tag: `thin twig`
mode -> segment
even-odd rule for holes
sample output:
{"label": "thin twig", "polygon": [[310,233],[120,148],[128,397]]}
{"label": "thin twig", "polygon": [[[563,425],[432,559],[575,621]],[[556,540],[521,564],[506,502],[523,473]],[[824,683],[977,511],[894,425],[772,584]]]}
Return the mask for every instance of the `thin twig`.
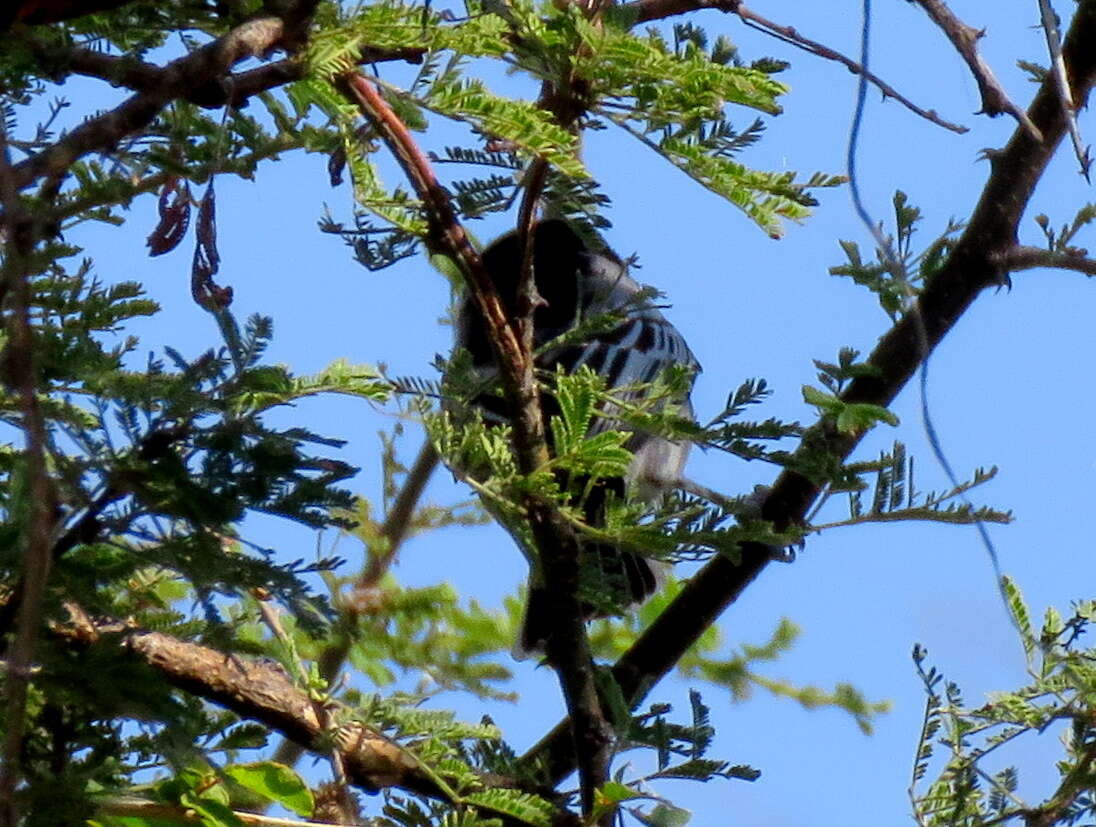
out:
{"label": "thin twig", "polygon": [[1011,100],[988,65],[978,52],[976,45],[985,32],[967,25],[957,18],[943,0],[914,0],[944,32],[968,66],[978,86],[982,104],[981,112],[991,117],[1006,113],[1011,115],[1024,126],[1035,140],[1042,140],[1042,135],[1025,111]]}
{"label": "thin twig", "polygon": [[1050,0],[1039,0],[1041,23],[1045,36],[1051,61],[1051,71],[1055,79],[1061,105],[1067,121],[1069,132],[1075,155],[1080,166],[1080,171],[1087,181],[1091,182],[1089,173],[1091,162],[1088,151],[1083,144],[1076,117],[1077,108],[1073,99],[1062,54],[1060,32],[1058,26],[1058,18],[1050,4]]}
{"label": "thin twig", "polygon": [[[394,503],[381,527],[380,536],[385,551],[372,555],[355,586],[355,590],[362,592],[375,588],[393,561],[409,532],[416,507],[427,484],[438,464],[439,458],[431,443],[427,441],[420,450]],[[318,658],[320,676],[328,685],[333,684],[349,656],[354,641],[353,630],[357,624],[356,601],[343,601],[340,627],[344,630],[330,642]],[[293,740],[284,740],[277,749],[273,760],[290,765],[296,764],[305,749]]]}
{"label": "thin twig", "polygon": [[536,289],[533,264],[535,247],[534,228],[540,198],[548,170],[548,163],[540,157],[534,159],[525,178],[525,186],[517,221],[518,237],[521,243],[521,254],[517,296],[518,296],[517,317],[519,335],[523,348],[532,353],[534,346],[534,330],[533,317],[537,306],[545,302]]}
{"label": "thin twig", "polygon": [[804,37],[793,27],[779,24],[760,15],[748,8],[739,0],[635,0],[624,7],[636,12],[638,22],[651,21],[704,9],[714,9],[737,15],[748,26],[771,35],[789,44],[822,58],[840,63],[854,74],[862,75],[882,92],[884,97],[891,97],[919,116],[941,127],[960,134],[967,132],[967,127],[945,120],[933,110],[927,110],[915,104],[874,73],[866,72],[860,64],[841,53],[817,41]]}
{"label": "thin twig", "polygon": [[402,487],[386,516],[381,531],[381,536],[386,545],[384,552],[373,556],[357,582],[356,589],[367,589],[375,587],[389,568],[411,527],[415,507],[438,464],[439,457],[431,442],[426,440],[409,470]]}

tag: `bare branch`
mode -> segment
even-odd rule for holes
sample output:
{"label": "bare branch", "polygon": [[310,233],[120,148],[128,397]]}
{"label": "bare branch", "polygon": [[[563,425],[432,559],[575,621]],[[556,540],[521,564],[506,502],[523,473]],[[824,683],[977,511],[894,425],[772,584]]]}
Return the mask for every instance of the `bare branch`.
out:
{"label": "bare branch", "polygon": [[1079,163],[1081,172],[1086,181],[1090,181],[1089,173],[1091,162],[1088,151],[1083,144],[1076,118],[1076,108],[1066,75],[1066,69],[1062,54],[1060,33],[1056,14],[1050,4],[1050,0],[1039,0],[1041,22],[1048,48],[1051,70],[1056,82],[1062,108],[1066,112],[1069,132],[1075,155]]}
{"label": "bare branch", "polygon": [[[73,623],[52,625],[50,633],[76,647],[107,647],[129,653],[160,674],[171,686],[226,708],[245,719],[260,722],[322,756],[335,752],[345,767],[348,781],[368,792],[395,787],[432,798],[451,800],[452,792],[412,754],[386,736],[356,722],[345,723],[352,713],[331,699],[325,700],[323,718],[345,722],[335,727],[322,721],[315,699],[296,686],[281,666],[266,659],[255,659],[180,640],[166,634],[137,629],[120,622],[92,620],[78,606],[68,604]],[[578,819],[561,809],[553,815],[553,827],[577,827]],[[521,788],[512,778],[490,775],[482,780],[490,787]]]}
{"label": "bare branch", "polygon": [[407,474],[404,484],[385,518],[380,534],[388,545],[383,554],[375,555],[354,587],[367,589],[377,585],[391,564],[410,529],[415,508],[425,488],[438,464],[439,458],[431,442],[427,439]]}
{"label": "bare branch", "polygon": [[637,14],[637,22],[656,20],[704,9],[715,9],[737,15],[748,26],[771,35],[789,44],[822,58],[840,63],[854,74],[862,75],[882,92],[884,97],[892,98],[920,116],[939,126],[960,134],[967,132],[969,128],[944,120],[933,110],[927,110],[915,104],[873,73],[865,70],[859,63],[821,43],[802,36],[794,27],[781,25],[758,14],[745,6],[740,0],[634,0],[625,6]]}
{"label": "bare branch", "polygon": [[977,42],[984,34],[984,30],[978,30],[965,24],[957,18],[943,0],[914,0],[944,32],[968,66],[978,86],[982,103],[981,112],[991,117],[1006,113],[1011,115],[1026,128],[1035,140],[1041,140],[1041,134],[1026,112],[1011,100],[976,47]]}
{"label": "bare branch", "polygon": [[[1068,128],[1053,79],[1048,77],[1041,85],[1027,113],[1044,138],[1038,142],[1025,127],[1017,127],[1005,148],[991,155],[991,174],[965,229],[943,265],[923,291],[914,310],[907,314],[882,338],[867,360],[875,374],[855,379],[842,396],[844,402],[888,406],[922,363],[984,289],[1001,284],[1007,272],[1003,263],[1015,245],[1016,229],[1034,190]],[[768,564],[772,556],[763,544],[743,543],[738,564],[721,555],[707,563],[613,667],[613,673],[629,702],[636,706],[697,639],[733,603]],[[1096,80],[1096,3],[1079,4],[1062,50],[1077,103],[1083,106]],[[762,517],[772,522],[777,531],[802,520],[821,491],[818,484],[788,469],[780,475],[762,504]],[[575,768],[566,722],[562,722],[526,754],[525,760],[546,759],[552,779],[561,779]],[[830,420],[822,420],[804,433],[801,453],[823,451],[842,461],[856,448],[862,435],[838,432]]]}
{"label": "bare branch", "polygon": [[1053,251],[1037,247],[1017,245],[1004,253],[1000,260],[1002,268],[1009,272],[1040,268],[1071,270],[1090,276],[1096,276],[1096,259],[1086,257],[1085,251]]}

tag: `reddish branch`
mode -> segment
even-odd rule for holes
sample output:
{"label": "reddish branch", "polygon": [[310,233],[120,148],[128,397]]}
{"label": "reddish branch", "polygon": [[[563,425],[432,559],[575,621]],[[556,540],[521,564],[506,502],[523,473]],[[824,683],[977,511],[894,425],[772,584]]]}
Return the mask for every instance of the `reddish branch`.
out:
{"label": "reddish branch", "polygon": [[[984,289],[1002,284],[1010,266],[1024,261],[1023,248],[1016,247],[1017,227],[1037,184],[1068,127],[1053,77],[1043,81],[1027,113],[1044,138],[1038,142],[1025,127],[1017,127],[1005,148],[991,155],[991,175],[961,237],[942,267],[922,293],[914,310],[897,323],[880,341],[867,360],[877,375],[856,379],[841,397],[846,402],[888,406],[924,361]],[[629,701],[636,706],[711,624],[733,603],[770,562],[770,555],[762,545],[744,544],[739,565],[720,555],[707,563],[614,666],[613,673]],[[1076,103],[1084,105],[1096,80],[1096,3],[1079,4],[1063,48]],[[781,474],[762,505],[762,515],[779,530],[804,519],[820,492],[820,486],[790,469]],[[562,722],[526,755],[526,759],[546,758],[553,780],[560,780],[573,770],[575,759],[567,739],[567,722]],[[845,460],[858,444],[862,435],[840,433],[825,419],[805,432],[801,453],[824,451],[837,460]]]}
{"label": "reddish branch", "polygon": [[[374,85],[356,73],[340,78],[341,91],[361,108],[398,161],[425,206],[429,223],[429,242],[435,250],[446,254],[460,265],[473,300],[479,305],[498,359],[501,387],[511,407],[515,454],[520,472],[530,476],[549,461],[532,355],[519,321],[508,318],[495,288],[455,214],[446,191],[438,181],[428,161],[403,122],[393,112]],[[584,814],[593,810],[596,789],[607,781],[612,733],[598,698],[594,667],[578,597],[579,579],[577,538],[553,505],[530,495],[521,503],[539,552],[543,575],[552,586],[553,610],[559,620],[548,643],[548,659],[557,672],[570,717],[568,739],[577,753]]]}
{"label": "reddish branch", "polygon": [[944,120],[933,110],[926,110],[916,105],[872,72],[866,70],[857,62],[821,43],[802,36],[794,27],[781,25],[762,16],[748,8],[739,0],[634,0],[625,6],[636,14],[638,22],[652,21],[705,9],[715,9],[736,15],[742,19],[746,25],[772,35],[794,46],[822,58],[840,63],[855,74],[863,76],[883,93],[883,97],[891,97],[918,115],[940,126],[960,134],[969,131],[966,127]]}
{"label": "reddish branch", "polygon": [[914,0],[944,32],[968,66],[978,86],[982,104],[981,112],[992,117],[1005,113],[1010,114],[1027,129],[1035,140],[1041,140],[1041,134],[1026,112],[1010,99],[977,49],[977,42],[986,33],[967,25],[957,18],[943,0]]}

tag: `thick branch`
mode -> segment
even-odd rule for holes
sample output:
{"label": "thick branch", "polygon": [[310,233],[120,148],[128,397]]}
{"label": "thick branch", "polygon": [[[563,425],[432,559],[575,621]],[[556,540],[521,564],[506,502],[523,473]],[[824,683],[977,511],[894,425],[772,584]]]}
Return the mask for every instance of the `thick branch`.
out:
{"label": "thick branch", "polygon": [[[324,725],[320,713],[328,720],[345,720],[350,716],[336,701],[326,700],[320,711],[315,699],[297,687],[281,666],[266,659],[255,659],[180,640],[166,634],[135,629],[118,622],[93,621],[77,607],[69,605],[73,623],[52,625],[51,634],[77,647],[105,647],[129,653],[159,674],[166,682],[180,690],[224,707],[245,719],[260,722],[322,756],[338,755],[352,784],[370,793],[392,787],[434,798],[449,801],[453,792],[406,750],[387,737],[353,721],[333,729]],[[488,787],[519,788],[513,779],[489,774],[482,779]],[[577,818],[563,810],[557,810],[552,819],[553,827],[576,827]]]}
{"label": "thick branch", "polygon": [[802,36],[795,28],[776,23],[747,8],[740,0],[634,0],[625,6],[638,15],[638,22],[656,20],[705,9],[714,9],[735,14],[743,20],[746,25],[772,35],[785,42],[822,58],[840,63],[854,74],[862,75],[882,92],[885,97],[891,97],[918,115],[944,128],[961,134],[969,131],[966,127],[944,120],[933,110],[926,110],[916,105],[875,74],[864,69],[859,63],[817,41]]}
{"label": "thick branch", "polygon": [[981,112],[991,117],[1006,113],[1011,115],[1026,128],[1035,140],[1041,140],[1041,134],[1026,112],[1011,100],[988,65],[978,52],[976,44],[985,32],[967,25],[957,18],[943,0],[914,0],[944,32],[968,66],[978,86],[982,104]]}
{"label": "thick branch", "polygon": [[[171,66],[164,67],[128,56],[118,56],[80,47],[73,47],[60,50],[46,44],[24,31],[21,38],[39,59],[46,60],[52,65],[58,64],[74,74],[96,78],[141,93],[155,95],[165,84],[173,83]],[[175,97],[206,108],[218,108],[226,105],[239,107],[256,94],[302,79],[307,71],[306,63],[296,58],[287,58],[232,75],[214,74],[206,77],[203,82],[180,89]],[[381,49],[365,47],[357,58],[359,64],[395,61],[420,62],[426,48]]]}
{"label": "thick branch", "polygon": [[[174,638],[166,634],[130,629],[121,624],[94,624],[84,618],[72,626],[55,627],[53,633],[81,646],[118,646],[134,655],[177,688],[225,707],[244,718],[258,721],[311,748],[325,733],[312,699],[296,686],[280,666],[265,660],[254,660]],[[443,793],[422,769],[414,758],[392,741],[357,724],[342,727],[335,740],[335,748],[343,760],[354,784],[370,791],[396,786],[432,797],[444,797]],[[325,745],[317,750],[322,754],[328,749]]]}
{"label": "thick branch", "polygon": [[[1001,284],[1009,251],[1014,248],[1018,224],[1037,184],[1067,129],[1053,77],[1042,84],[1027,114],[1044,138],[1037,142],[1027,129],[1019,126],[1004,149],[992,155],[992,172],[965,230],[939,272],[925,288],[914,310],[897,323],[880,341],[868,359],[878,375],[856,379],[841,397],[847,402],[889,405],[928,356],[985,287]],[[770,561],[768,549],[757,544],[744,544],[739,565],[720,555],[707,563],[614,666],[614,674],[629,702],[636,706],[707,628],[740,596]],[[1077,102],[1084,104],[1096,79],[1096,3],[1079,5],[1063,48]],[[762,505],[762,516],[780,529],[804,519],[820,492],[819,485],[791,470],[782,472]],[[825,419],[806,431],[800,453],[826,451],[837,460],[846,460],[863,435],[841,434]],[[526,755],[527,759],[546,757],[554,779],[564,778],[574,767],[563,721]]]}
{"label": "thick branch", "polygon": [[187,97],[194,88],[202,88],[228,71],[232,65],[246,58],[263,54],[279,42],[285,32],[280,18],[264,17],[246,22],[221,38],[169,64],[162,69],[162,80],[156,87],[132,96],[117,108],[84,122],[55,143],[16,165],[13,170],[16,187],[23,190],[42,177],[61,178],[72,164],[85,154],[109,150],[124,138],[145,127],[174,99]]}

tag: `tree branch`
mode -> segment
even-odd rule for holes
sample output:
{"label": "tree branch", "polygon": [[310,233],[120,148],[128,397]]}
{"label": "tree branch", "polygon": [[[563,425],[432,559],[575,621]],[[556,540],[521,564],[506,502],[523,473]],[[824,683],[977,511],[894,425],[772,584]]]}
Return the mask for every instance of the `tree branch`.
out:
{"label": "tree branch", "polygon": [[[451,791],[410,752],[387,737],[357,722],[344,723],[333,728],[324,724],[315,699],[296,686],[281,666],[266,659],[255,659],[180,640],[164,633],[139,630],[121,622],[92,620],[79,608],[69,603],[72,624],[53,624],[50,633],[77,648],[107,647],[126,652],[144,663],[175,688],[228,709],[242,718],[260,722],[322,756],[338,755],[352,784],[371,794],[392,786],[440,800],[451,800]],[[518,784],[513,778],[485,774],[483,782],[487,787],[531,790]],[[324,718],[346,720],[351,712],[329,698],[323,703]],[[552,827],[578,827],[578,819],[561,808],[552,815]],[[485,808],[486,815],[504,815]]]}
{"label": "tree branch", "polygon": [[86,153],[109,150],[124,138],[148,125],[172,100],[186,97],[194,88],[202,88],[225,72],[238,61],[265,53],[280,41],[285,30],[280,18],[264,17],[246,22],[219,39],[170,63],[162,69],[162,80],[155,88],[136,94],[114,109],[84,122],[49,147],[14,166],[15,186],[22,190],[42,177],[59,178],[66,174],[70,166]]}
{"label": "tree branch", "polygon": [[[395,157],[427,209],[430,246],[459,263],[472,299],[476,302],[488,328],[488,337],[496,351],[503,392],[512,412],[515,457],[520,472],[530,476],[549,462],[543,419],[531,350],[523,340],[520,321],[509,319],[495,287],[454,212],[447,193],[439,183],[427,159],[404,124],[385,102],[375,85],[356,73],[339,78],[339,89],[363,111]],[[593,809],[596,790],[607,778],[611,729],[599,703],[594,668],[579,598],[578,541],[553,504],[528,494],[522,503],[538,550],[545,580],[551,584],[552,608],[559,620],[548,643],[548,658],[559,678],[569,715],[568,733],[573,746],[577,747],[584,814]]]}
{"label": "tree branch", "polygon": [[961,134],[968,131],[967,127],[944,120],[933,110],[926,110],[912,102],[875,74],[867,71],[857,62],[823,44],[800,35],[794,27],[781,25],[758,14],[745,6],[741,0],[634,0],[624,6],[638,15],[637,22],[645,22],[688,13],[704,9],[714,9],[737,15],[748,26],[769,34],[789,44],[822,58],[840,63],[854,74],[862,75],[882,92],[884,97],[891,97],[921,117],[948,130]]}
{"label": "tree branch", "polygon": [[1086,257],[1083,251],[1054,251],[1031,246],[1017,245],[1004,252],[1000,258],[1001,267],[1008,272],[1040,268],[1071,270],[1090,276],[1096,276],[1096,259]]}
{"label": "tree branch", "polygon": [[[224,707],[246,719],[258,721],[311,749],[318,741],[331,735],[323,727],[312,699],[294,684],[281,666],[266,660],[255,660],[175,638],[167,634],[132,629],[121,623],[93,622],[76,611],[77,623],[52,628],[53,633],[74,645],[118,647],[138,658],[176,688]],[[393,741],[359,724],[344,725],[333,740],[354,784],[372,793],[386,787],[398,787],[436,798],[445,798],[444,793],[411,755]],[[317,746],[317,754],[328,754],[328,746]]]}
{"label": "tree branch", "polygon": [[[59,66],[71,73],[94,78],[144,94],[156,94],[165,84],[173,83],[171,66],[164,67],[128,56],[113,55],[81,47],[59,48],[44,43],[24,29],[19,36],[37,58]],[[180,89],[175,97],[205,108],[241,107],[251,96],[302,79],[308,69],[303,61],[291,57],[238,73],[223,76],[219,73],[207,76],[203,82]],[[394,61],[421,62],[426,48],[385,49],[366,47],[360,52],[357,63],[362,64]]]}
{"label": "tree branch", "polygon": [[[17,190],[25,189],[43,177],[60,179],[81,156],[98,151],[108,151],[124,138],[145,127],[174,99],[188,100],[205,107],[239,106],[251,96],[303,77],[306,68],[299,60],[287,59],[225,77],[230,68],[241,60],[265,54],[281,43],[287,35],[286,26],[279,17],[262,17],[245,22],[222,37],[162,67],[128,58],[99,54],[86,49],[72,49],[66,55],[73,71],[135,88],[138,92],[113,110],[86,121],[53,144],[14,166],[13,179]],[[419,61],[425,49],[365,50],[359,55],[362,62],[385,60]],[[39,44],[45,54],[52,53]]]}
{"label": "tree branch", "polygon": [[1041,134],[1026,112],[1011,100],[988,65],[978,52],[976,43],[986,32],[967,25],[957,18],[943,0],[914,0],[942,30],[967,64],[978,86],[982,104],[981,112],[991,117],[1006,113],[1010,114],[1027,129],[1033,139],[1041,140]]}
{"label": "tree branch", "polygon": [[1079,797],[1091,792],[1093,768],[1096,768],[1096,742],[1090,742],[1084,748],[1073,767],[1063,776],[1058,787],[1050,797],[1036,808],[1019,811],[1026,827],[1052,827],[1068,822],[1071,810]]}
{"label": "tree branch", "polygon": [[4,710],[6,721],[0,765],[0,824],[14,826],[20,823],[16,793],[19,783],[28,688],[42,617],[42,606],[51,565],[50,532],[55,494],[47,467],[45,422],[39,400],[39,374],[35,335],[31,319],[32,293],[29,274],[30,259],[43,231],[43,222],[21,202],[10,159],[6,123],[0,122],[0,202],[3,206],[0,227],[5,242],[2,269],[0,273],[0,305],[6,337],[0,368],[1,379],[17,396],[25,447],[24,456],[26,485],[24,501],[9,514],[19,528],[20,585],[23,598],[18,607],[18,623],[8,659]]}
{"label": "tree branch", "polygon": [[[985,287],[1000,285],[1006,273],[1003,262],[1015,244],[1017,227],[1035,187],[1065,133],[1067,123],[1052,76],[1041,85],[1027,113],[1044,138],[1037,142],[1026,128],[1019,126],[1004,149],[991,155],[992,171],[964,232],[939,271],[923,291],[914,309],[885,334],[867,360],[875,375],[855,379],[842,396],[844,402],[888,406],[925,360]],[[632,706],[636,706],[697,639],[746,589],[771,560],[766,546],[751,543],[743,544],[738,565],[722,555],[709,561],[614,666],[613,673]],[[1083,106],[1096,80],[1096,3],[1079,4],[1063,49],[1077,103]],[[818,484],[793,471],[783,471],[762,504],[762,516],[780,530],[803,519],[822,490]],[[863,436],[838,432],[831,421],[824,419],[805,432],[798,456],[823,450],[836,460],[845,460]],[[546,759],[552,779],[564,778],[575,766],[566,736],[567,724],[563,721],[526,754],[525,760]]]}

